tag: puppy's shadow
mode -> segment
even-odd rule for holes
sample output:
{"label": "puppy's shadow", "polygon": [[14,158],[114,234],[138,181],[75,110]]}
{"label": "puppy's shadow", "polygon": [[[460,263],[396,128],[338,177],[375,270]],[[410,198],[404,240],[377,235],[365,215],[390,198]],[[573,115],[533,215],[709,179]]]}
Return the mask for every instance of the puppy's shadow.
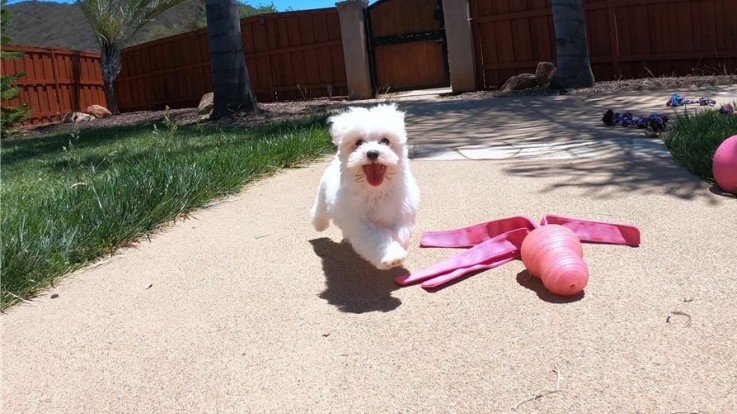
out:
{"label": "puppy's shadow", "polygon": [[582,291],[574,295],[568,296],[560,296],[553,293],[546,289],[541,280],[532,276],[526,269],[517,274],[516,281],[522,286],[535,292],[539,298],[549,303],[562,304],[575,302],[584,298],[586,292]]}
{"label": "puppy's shadow", "polygon": [[410,273],[405,269],[400,267],[384,271],[378,270],[355,253],[349,243],[337,243],[328,238],[318,238],[310,241],[316,254],[322,259],[322,264],[326,279],[327,288],[318,296],[342,311],[356,314],[375,311],[387,312],[395,309],[402,304],[399,299],[392,296],[393,291],[400,288],[394,283],[393,278],[402,274]]}

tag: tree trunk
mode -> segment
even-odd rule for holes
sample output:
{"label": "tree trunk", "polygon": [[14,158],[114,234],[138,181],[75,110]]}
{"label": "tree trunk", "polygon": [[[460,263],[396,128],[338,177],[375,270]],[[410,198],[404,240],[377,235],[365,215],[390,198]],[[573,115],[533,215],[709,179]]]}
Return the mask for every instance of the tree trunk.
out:
{"label": "tree trunk", "polygon": [[555,32],[557,61],[556,74],[556,83],[563,88],[593,86],[595,82],[589,59],[587,43],[584,8],[584,0],[552,0],[552,9]]}
{"label": "tree trunk", "polygon": [[213,84],[214,106],[211,118],[215,119],[241,112],[251,112],[257,109],[257,103],[251,85],[246,65],[241,35],[239,14],[236,2],[232,0],[206,0],[206,11],[208,27],[208,41],[210,52],[212,84]]}
{"label": "tree trunk", "polygon": [[114,88],[114,83],[121,71],[122,66],[120,58],[120,50],[116,45],[104,44],[101,47],[101,67],[103,76],[105,96],[106,96],[108,110],[113,114],[118,115],[121,113],[118,106],[117,99]]}

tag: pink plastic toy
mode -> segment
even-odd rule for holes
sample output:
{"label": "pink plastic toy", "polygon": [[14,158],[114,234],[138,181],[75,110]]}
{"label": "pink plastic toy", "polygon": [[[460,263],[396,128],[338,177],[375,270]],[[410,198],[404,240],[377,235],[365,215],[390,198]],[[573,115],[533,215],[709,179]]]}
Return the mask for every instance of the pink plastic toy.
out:
{"label": "pink plastic toy", "polygon": [[[493,268],[522,257],[531,274],[542,278],[545,287],[558,294],[569,295],[582,291],[588,280],[588,272],[582,260],[583,251],[577,241],[635,246],[640,245],[640,231],[634,226],[576,219],[546,214],[539,225],[526,217],[520,216],[491,221],[456,230],[424,232],[419,243],[423,247],[444,247],[469,248],[459,254],[448,258],[436,264],[408,275],[395,277],[396,283],[402,286],[420,282],[423,288],[435,288],[456,280],[471,272]],[[555,229],[542,231],[547,226]],[[571,233],[575,236],[576,244],[571,237]],[[532,236],[529,242],[524,242]]]}
{"label": "pink plastic toy", "polygon": [[562,296],[574,295],[582,291],[588,282],[589,276],[588,269],[583,260],[583,249],[577,235],[571,230],[563,226],[555,224],[551,224],[534,229],[523,241],[520,250],[521,258],[527,269],[532,275],[541,279],[544,285],[549,291]]}
{"label": "pink plastic toy", "polygon": [[737,135],[734,135],[722,142],[716,151],[713,160],[713,175],[718,186],[725,191],[733,194],[737,194]]}

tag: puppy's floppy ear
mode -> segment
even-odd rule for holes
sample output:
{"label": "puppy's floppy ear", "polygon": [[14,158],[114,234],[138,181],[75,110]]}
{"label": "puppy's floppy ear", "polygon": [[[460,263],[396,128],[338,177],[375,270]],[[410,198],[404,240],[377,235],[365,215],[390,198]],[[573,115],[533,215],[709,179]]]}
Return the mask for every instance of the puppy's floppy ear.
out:
{"label": "puppy's floppy ear", "polygon": [[332,138],[332,142],[338,147],[344,135],[343,131],[345,130],[346,119],[348,114],[349,113],[346,112],[329,117],[327,121],[330,126],[330,133]]}
{"label": "puppy's floppy ear", "polygon": [[359,124],[360,117],[364,114],[368,112],[367,109],[359,107],[350,107],[347,111],[330,117],[327,122],[330,124],[330,132],[333,143],[337,146],[339,146],[344,138]]}

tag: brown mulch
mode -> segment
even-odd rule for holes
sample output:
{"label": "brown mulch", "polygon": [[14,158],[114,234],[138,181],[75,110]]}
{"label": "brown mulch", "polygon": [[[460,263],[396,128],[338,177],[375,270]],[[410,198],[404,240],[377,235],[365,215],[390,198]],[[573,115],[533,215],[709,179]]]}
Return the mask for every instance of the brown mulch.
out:
{"label": "brown mulch", "polygon": [[489,90],[470,92],[457,95],[449,95],[448,98],[475,99],[484,99],[492,97],[539,96],[568,95],[581,96],[593,96],[599,94],[611,94],[623,92],[652,91],[663,91],[665,100],[673,93],[682,93],[685,89],[710,87],[737,84],[737,74],[732,75],[695,76],[673,77],[655,77],[632,79],[625,79],[613,81],[597,81],[593,87],[569,89],[537,88],[517,91],[503,92],[496,90]]}
{"label": "brown mulch", "polygon": [[[346,99],[329,99],[325,98],[306,101],[280,102],[259,104],[260,111],[254,114],[238,115],[216,121],[210,121],[202,118],[197,112],[197,108],[174,109],[170,110],[126,112],[120,115],[78,124],[70,124],[58,123],[40,126],[31,126],[22,128],[15,138],[22,138],[68,131],[75,129],[123,126],[161,124],[166,117],[180,125],[200,124],[220,128],[242,127],[255,126],[317,114],[324,114],[337,111],[352,103]],[[737,84],[737,75],[713,76],[657,77],[596,82],[594,87],[563,90],[546,88],[539,88],[519,91],[503,92],[496,90],[487,90],[445,95],[440,98],[451,100],[469,100],[523,96],[569,95],[590,96],[623,92],[660,90],[664,92],[664,100],[672,93],[683,93],[684,89]]]}
{"label": "brown mulch", "polygon": [[76,124],[59,122],[45,125],[23,127],[13,138],[24,138],[68,131],[76,129],[162,124],[167,118],[181,126],[199,124],[212,127],[225,128],[234,127],[255,126],[302,117],[308,115],[322,114],[339,109],[347,104],[347,100],[326,99],[305,101],[283,102],[273,103],[259,103],[259,112],[250,114],[237,114],[231,117],[215,121],[211,121],[199,115],[196,108],[126,112],[119,115]]}

